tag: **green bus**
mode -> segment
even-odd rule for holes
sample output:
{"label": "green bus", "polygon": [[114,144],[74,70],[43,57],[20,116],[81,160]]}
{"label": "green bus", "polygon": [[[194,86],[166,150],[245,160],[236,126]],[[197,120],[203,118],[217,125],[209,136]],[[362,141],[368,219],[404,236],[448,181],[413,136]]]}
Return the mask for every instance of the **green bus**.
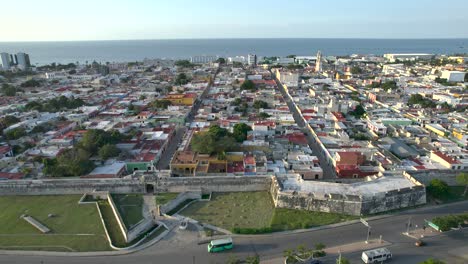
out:
{"label": "green bus", "polygon": [[230,237],[222,239],[214,240],[212,240],[208,245],[208,252],[212,253],[215,252],[220,252],[226,250],[232,249],[233,247],[233,242],[231,237]]}

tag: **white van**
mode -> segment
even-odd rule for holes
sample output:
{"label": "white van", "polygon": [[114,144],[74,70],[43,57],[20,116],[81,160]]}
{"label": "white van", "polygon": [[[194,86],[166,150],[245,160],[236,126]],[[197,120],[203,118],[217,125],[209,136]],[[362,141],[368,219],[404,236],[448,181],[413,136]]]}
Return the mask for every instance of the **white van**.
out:
{"label": "white van", "polygon": [[364,263],[368,264],[369,263],[380,263],[384,261],[392,259],[392,255],[390,251],[386,248],[379,248],[377,249],[369,250],[362,253],[361,259],[362,259]]}

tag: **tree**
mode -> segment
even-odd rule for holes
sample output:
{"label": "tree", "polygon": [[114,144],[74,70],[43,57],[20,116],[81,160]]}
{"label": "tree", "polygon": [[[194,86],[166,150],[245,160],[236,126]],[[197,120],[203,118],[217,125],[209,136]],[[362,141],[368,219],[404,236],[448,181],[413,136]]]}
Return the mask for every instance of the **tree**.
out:
{"label": "tree", "polygon": [[449,188],[446,182],[443,181],[439,179],[435,179],[431,180],[429,185],[427,186],[427,190],[433,197],[438,198],[442,198],[446,196],[449,192]]}
{"label": "tree", "polygon": [[246,80],[242,83],[241,88],[242,90],[255,91],[256,89],[255,83],[253,81],[249,80]]}
{"label": "tree", "polygon": [[223,153],[231,150],[236,147],[236,143],[234,138],[232,134],[229,134],[227,130],[216,125],[210,127],[208,131],[199,132],[193,135],[191,143],[192,150],[204,154],[211,154],[209,155],[217,154],[220,158]]}
{"label": "tree", "polygon": [[297,56],[295,55],[287,55],[286,58],[294,58]]}
{"label": "tree", "polygon": [[356,117],[356,118],[360,118],[363,117],[366,113],[365,109],[364,108],[360,103],[359,106],[358,104],[354,110],[349,112],[349,114],[350,114]]}
{"label": "tree", "polygon": [[99,149],[98,153],[100,157],[102,160],[106,160],[109,158],[118,156],[120,153],[120,149],[119,149],[114,145],[110,144],[106,144]]}
{"label": "tree", "polygon": [[242,99],[240,98],[236,98],[235,100],[231,102],[231,105],[234,106],[238,106],[242,103]]}
{"label": "tree", "polygon": [[53,177],[59,177],[78,176],[85,175],[92,171],[95,167],[94,163],[88,159],[91,157],[90,153],[83,149],[79,148],[71,148],[73,149],[68,149],[61,153],[57,158],[53,159],[44,159],[44,173]]}
{"label": "tree", "polygon": [[82,140],[79,142],[78,147],[83,149],[87,151],[92,155],[97,154],[98,149],[103,146],[109,144],[116,144],[124,139],[129,138],[121,134],[116,130],[110,131],[106,131],[98,129],[91,129],[86,132],[83,136]]}
{"label": "tree", "polygon": [[26,130],[22,127],[18,127],[9,130],[5,132],[5,135],[6,139],[11,140],[16,140],[26,135]]}
{"label": "tree", "polygon": [[362,74],[363,72],[364,71],[360,68],[361,67],[355,66],[351,68],[350,72],[353,74]]}
{"label": "tree", "polygon": [[258,255],[254,255],[256,256],[249,256],[245,259],[245,263],[248,264],[258,264],[260,263],[260,259]]}
{"label": "tree", "polygon": [[216,62],[220,64],[225,64],[226,62],[225,58],[221,58],[223,57],[219,58],[214,62]]}
{"label": "tree", "polygon": [[146,95],[140,95],[139,100],[145,100],[147,98]]}
{"label": "tree", "polygon": [[267,102],[260,100],[256,100],[253,105],[254,108],[258,110],[259,109],[267,109],[269,106]]}
{"label": "tree", "polygon": [[442,261],[437,259],[430,258],[430,259],[424,261],[419,263],[420,264],[444,264],[446,263]]}
{"label": "tree", "polygon": [[0,119],[0,126],[4,127],[8,127],[17,123],[20,122],[20,119],[16,117],[11,115],[8,115]]}
{"label": "tree", "polygon": [[34,87],[39,87],[41,84],[41,82],[33,79],[29,79],[31,80],[26,81],[21,84],[21,87],[25,88]]}
{"label": "tree", "polygon": [[268,118],[272,116],[270,115],[269,114],[265,112],[262,112],[258,114],[258,117],[263,120],[267,119]]}
{"label": "tree", "polygon": [[463,193],[462,196],[466,196],[466,195],[468,191],[468,173],[464,172],[460,172],[462,173],[458,174],[456,178],[457,182],[461,185],[465,185],[465,188]]}
{"label": "tree", "polygon": [[15,96],[17,91],[15,87],[11,85],[5,83],[5,84],[2,85],[2,93],[6,96]]}
{"label": "tree", "polygon": [[176,78],[174,83],[177,85],[184,85],[190,82],[190,80],[186,74],[185,73],[182,73],[178,74]]}
{"label": "tree", "polygon": [[251,131],[252,129],[251,127],[244,123],[238,123],[234,125],[233,130],[233,135],[237,142],[243,142],[245,139],[246,141],[248,131]]}
{"label": "tree", "polygon": [[172,105],[172,102],[168,100],[164,99],[162,100],[157,100],[152,102],[151,105],[153,107],[157,109],[167,109],[168,107],[168,106]]}
{"label": "tree", "polygon": [[180,67],[189,68],[193,68],[194,66],[195,65],[190,62],[191,61],[185,60],[179,60],[175,62],[174,65]]}

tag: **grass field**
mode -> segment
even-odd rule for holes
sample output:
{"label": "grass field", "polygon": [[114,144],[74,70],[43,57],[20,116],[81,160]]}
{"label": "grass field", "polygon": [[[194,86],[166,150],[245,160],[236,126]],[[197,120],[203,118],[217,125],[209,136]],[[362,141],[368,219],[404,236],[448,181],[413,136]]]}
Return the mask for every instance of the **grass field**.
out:
{"label": "grass field", "polygon": [[183,210],[180,214],[184,215],[197,220],[236,232],[245,233],[259,233],[306,228],[336,223],[344,221],[356,219],[357,217],[338,214],[316,212],[301,210],[274,208],[269,192],[242,192],[238,193],[213,193],[212,198],[210,202],[198,202]]}
{"label": "grass field", "polygon": [[164,205],[170,201],[174,199],[178,196],[179,193],[161,193],[157,195],[156,196],[156,201],[157,205]]}
{"label": "grass field", "polygon": [[[0,197],[0,248],[5,249],[36,250],[69,251],[97,251],[110,250],[96,206],[94,204],[84,205],[78,205],[80,195],[65,195],[61,196],[4,196]],[[30,215],[52,230],[50,234],[43,234],[24,220],[19,217],[24,214]],[[56,216],[48,218],[49,213]]]}
{"label": "grass field", "polygon": [[143,199],[141,195],[137,194],[130,194],[126,195],[122,194],[112,194],[112,199],[113,197],[114,202],[117,207],[127,229],[129,229],[143,219],[142,210],[143,203]]}
{"label": "grass field", "polygon": [[126,244],[125,239],[120,228],[119,227],[117,220],[109,203],[107,200],[102,200],[98,202],[105,224],[113,245],[119,247],[126,247]]}

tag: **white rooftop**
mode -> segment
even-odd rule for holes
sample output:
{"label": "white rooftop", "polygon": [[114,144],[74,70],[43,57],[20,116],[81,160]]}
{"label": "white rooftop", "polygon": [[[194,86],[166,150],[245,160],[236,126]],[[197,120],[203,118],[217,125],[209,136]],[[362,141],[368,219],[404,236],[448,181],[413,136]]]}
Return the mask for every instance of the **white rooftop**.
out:
{"label": "white rooftop", "polygon": [[293,192],[293,191],[305,193],[324,194],[341,194],[361,196],[373,196],[374,194],[387,192],[405,188],[413,187],[416,185],[403,176],[397,175],[390,176],[384,176],[368,181],[348,184],[316,181],[304,181],[295,176],[289,176],[284,180],[280,179],[283,185],[283,191],[288,192],[288,191]]}

